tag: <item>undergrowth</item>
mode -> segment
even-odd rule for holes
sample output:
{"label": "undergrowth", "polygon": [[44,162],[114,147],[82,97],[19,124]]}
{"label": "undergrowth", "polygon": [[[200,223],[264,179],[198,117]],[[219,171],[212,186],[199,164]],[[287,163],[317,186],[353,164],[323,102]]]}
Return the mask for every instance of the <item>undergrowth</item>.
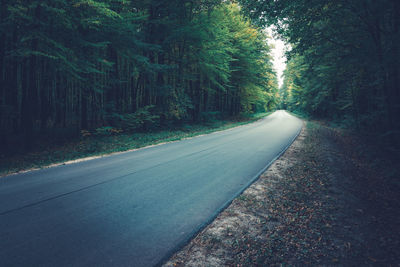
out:
{"label": "undergrowth", "polygon": [[83,131],[79,139],[66,141],[62,143],[52,142],[45,142],[38,144],[34,150],[28,153],[21,152],[10,155],[0,154],[0,176],[31,169],[44,167],[53,164],[61,163],[82,158],[98,156],[135,149],[151,145],[179,140],[200,135],[228,129],[253,122],[272,113],[244,114],[237,118],[226,120],[215,120],[200,124],[185,124],[175,128],[154,130],[147,132],[136,132],[132,133],[114,132],[110,132],[104,127],[93,132]]}

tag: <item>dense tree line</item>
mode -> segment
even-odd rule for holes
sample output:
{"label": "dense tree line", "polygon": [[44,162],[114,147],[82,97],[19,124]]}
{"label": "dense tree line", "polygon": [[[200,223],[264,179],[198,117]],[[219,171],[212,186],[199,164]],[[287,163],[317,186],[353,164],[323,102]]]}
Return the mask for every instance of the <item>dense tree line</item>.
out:
{"label": "dense tree line", "polygon": [[288,67],[285,73],[285,80],[281,93],[283,97],[283,107],[330,119],[341,121],[360,129],[375,133],[385,141],[400,143],[400,71],[400,0],[381,0],[377,1],[361,0],[341,0],[333,1],[315,0],[307,1],[303,0],[251,1],[243,0],[242,4],[258,24],[275,24],[280,33],[291,45],[292,49],[289,55]]}
{"label": "dense tree line", "polygon": [[200,0],[196,1],[182,0],[143,0],[137,1],[116,0],[0,0],[0,139],[1,147],[23,141],[28,148],[37,135],[53,136],[79,133],[83,129],[95,129],[106,125],[109,130],[131,131],[185,121],[194,122],[204,120],[212,116],[234,116],[242,112],[254,112],[272,108],[276,104],[277,84],[275,74],[272,70],[266,36],[259,28],[251,25],[241,13],[238,5],[218,0]]}

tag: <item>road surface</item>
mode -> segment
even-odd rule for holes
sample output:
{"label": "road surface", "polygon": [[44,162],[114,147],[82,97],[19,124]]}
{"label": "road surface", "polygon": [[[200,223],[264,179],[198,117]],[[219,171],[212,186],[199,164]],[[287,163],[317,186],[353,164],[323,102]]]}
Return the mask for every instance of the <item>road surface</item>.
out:
{"label": "road surface", "polygon": [[284,111],[278,111],[264,119],[251,124],[212,134],[78,163],[56,167],[0,178],[0,266],[150,266],[159,264],[188,241],[197,232],[209,222],[240,193],[254,181],[268,165],[288,147],[301,130],[302,122]]}

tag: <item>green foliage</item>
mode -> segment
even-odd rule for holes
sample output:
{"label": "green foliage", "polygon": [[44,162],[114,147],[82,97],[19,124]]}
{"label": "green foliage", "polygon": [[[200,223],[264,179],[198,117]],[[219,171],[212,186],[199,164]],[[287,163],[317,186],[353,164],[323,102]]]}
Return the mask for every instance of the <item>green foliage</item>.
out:
{"label": "green foliage", "polygon": [[212,112],[202,112],[201,115],[201,121],[207,123],[214,123],[222,118],[222,114],[220,112],[216,111]]}
{"label": "green foliage", "polygon": [[[103,126],[105,127],[100,127],[95,129],[94,135],[99,136],[108,136],[118,134],[122,132],[122,130],[114,128],[115,127],[107,126]],[[81,134],[85,135],[85,133],[83,133]],[[86,136],[88,136],[87,133]]]}
{"label": "green foliage", "polygon": [[[313,1],[300,0],[290,1],[257,1],[241,0],[244,12],[252,16],[254,23],[261,25],[269,25],[274,24],[281,35],[292,47],[289,57],[288,67],[285,73],[285,83],[281,93],[283,99],[282,106],[294,111],[306,112],[310,115],[343,122],[349,125],[380,135],[400,131],[400,121],[397,117],[400,112],[400,64],[400,2],[392,0],[368,1],[361,0]],[[400,134],[388,134],[390,140],[400,145]]]}
{"label": "green foliage", "polygon": [[[54,139],[47,139],[42,142],[36,151],[16,153],[6,157],[0,157],[0,176],[9,174],[18,171],[47,166],[56,163],[60,163],[85,157],[98,156],[115,152],[130,150],[165,142],[169,142],[204,134],[215,132],[250,123],[267,115],[268,114],[253,114],[240,121],[234,120],[219,120],[205,124],[186,124],[181,127],[173,129],[162,129],[150,130],[146,132],[135,132],[131,133],[123,132],[114,127],[101,127],[94,131],[81,130],[81,138],[64,142],[54,142]],[[117,130],[118,133],[113,132]]]}
{"label": "green foliage", "polygon": [[174,0],[170,1],[152,0],[147,1],[66,0],[0,1],[0,92],[1,98],[0,106],[12,111],[0,115],[1,143],[6,145],[13,136],[19,136],[25,143],[26,147],[30,146],[38,133],[61,128],[78,133],[83,129],[102,135],[113,134],[112,128],[130,131],[146,130],[159,125],[172,125],[180,122],[201,121],[207,120],[204,114],[221,114],[220,118],[238,115],[242,112],[252,112],[270,110],[276,107],[277,89],[276,76],[272,69],[266,37],[261,29],[255,26],[241,13],[238,5],[219,0],[207,1]]}
{"label": "green foliage", "polygon": [[160,117],[160,116],[155,114],[151,112],[151,109],[155,107],[153,105],[149,105],[139,109],[135,112],[130,114],[124,114],[122,117],[122,128],[128,130],[128,131],[141,130],[147,129],[152,126],[156,125]]}

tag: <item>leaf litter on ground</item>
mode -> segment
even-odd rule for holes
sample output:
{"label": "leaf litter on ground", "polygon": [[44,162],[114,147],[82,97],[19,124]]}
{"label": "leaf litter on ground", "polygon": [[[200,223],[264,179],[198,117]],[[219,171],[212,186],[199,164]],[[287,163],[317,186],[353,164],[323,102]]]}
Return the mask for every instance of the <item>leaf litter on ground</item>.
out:
{"label": "leaf litter on ground", "polygon": [[[399,239],[400,219],[398,205],[398,189],[388,186],[389,181],[381,170],[370,167],[367,160],[354,151],[355,143],[355,137],[340,130],[324,126],[316,122],[308,122],[297,139],[287,151],[251,186],[181,250],[175,253],[163,266],[252,266],[311,265],[366,266],[382,265],[387,266],[398,266],[400,262]],[[378,202],[380,207],[374,207]]]}

